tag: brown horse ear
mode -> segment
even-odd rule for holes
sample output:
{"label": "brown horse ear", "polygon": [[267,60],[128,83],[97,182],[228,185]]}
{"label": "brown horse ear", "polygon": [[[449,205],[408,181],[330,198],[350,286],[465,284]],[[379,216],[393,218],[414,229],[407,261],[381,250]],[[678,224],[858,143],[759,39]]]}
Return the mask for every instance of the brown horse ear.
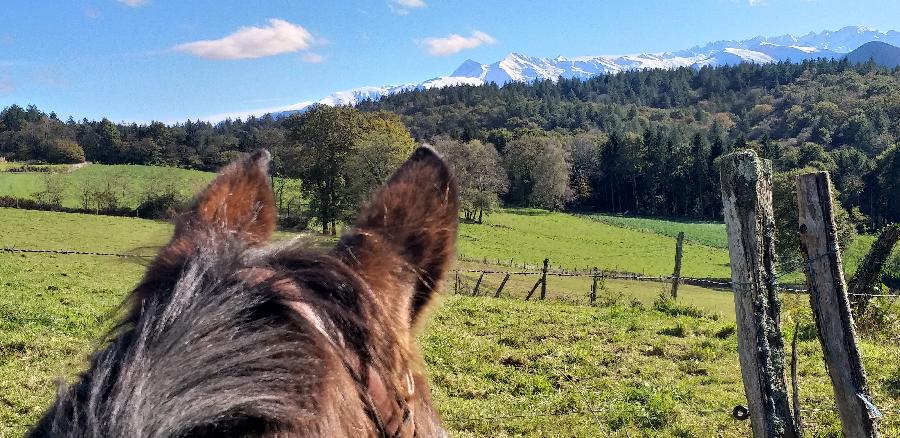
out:
{"label": "brown horse ear", "polygon": [[268,172],[269,152],[262,150],[232,162],[195,198],[189,210],[178,218],[172,239],[160,252],[149,268],[137,292],[157,290],[162,282],[175,281],[189,256],[199,249],[217,242],[241,242],[249,246],[261,245],[267,241],[275,228],[276,214],[273,195],[269,182]]}
{"label": "brown horse ear", "polygon": [[227,165],[220,173],[195,199],[189,211],[179,219],[175,231],[175,239],[196,233],[208,234],[212,232],[225,233],[252,245],[264,243],[268,240],[274,230],[276,222],[276,213],[268,173],[268,165],[271,156],[268,151],[261,150]]}
{"label": "brown horse ear", "polygon": [[448,167],[436,152],[427,147],[419,147],[377,193],[359,216],[354,229],[341,239],[336,251],[367,280],[377,292],[385,295],[399,311],[408,312],[411,323],[415,323],[422,310],[430,301],[453,259],[458,223],[458,200],[455,180]]}

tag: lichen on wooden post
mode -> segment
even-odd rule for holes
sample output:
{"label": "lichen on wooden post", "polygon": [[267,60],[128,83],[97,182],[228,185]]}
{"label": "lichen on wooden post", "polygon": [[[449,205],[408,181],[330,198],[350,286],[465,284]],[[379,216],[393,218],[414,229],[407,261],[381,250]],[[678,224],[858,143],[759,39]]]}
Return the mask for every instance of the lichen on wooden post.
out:
{"label": "lichen on wooden post", "polygon": [[828,372],[832,382],[836,405],[840,414],[844,435],[849,438],[878,436],[875,418],[877,410],[871,409],[871,399],[864,370],[857,345],[853,319],[850,309],[833,211],[830,177],[826,171],[800,175],[797,180],[797,199],[799,210],[800,241],[803,254],[807,257],[806,271],[813,313]]}
{"label": "lichen on wooden post", "polygon": [[780,324],[780,306],[776,286],[774,235],[775,231],[772,204],[772,173],[771,162],[760,159],[753,151],[738,151],[722,157],[719,164],[722,196],[729,248],[735,304],[739,359],[754,437],[794,437],[798,435],[791,413],[784,372],[785,364],[785,353]]}

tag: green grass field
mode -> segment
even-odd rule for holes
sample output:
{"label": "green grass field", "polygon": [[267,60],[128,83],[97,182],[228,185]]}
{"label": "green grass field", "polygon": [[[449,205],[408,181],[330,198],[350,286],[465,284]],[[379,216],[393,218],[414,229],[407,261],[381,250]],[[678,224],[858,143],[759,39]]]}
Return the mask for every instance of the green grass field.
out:
{"label": "green grass field", "polygon": [[697,244],[724,249],[728,248],[727,236],[724,223],[716,222],[680,221],[661,219],[598,214],[586,216],[601,222],[619,227],[658,234],[673,238],[677,237],[679,232],[684,232],[686,240]]}
{"label": "green grass field", "polygon": [[[105,186],[109,184],[114,187],[121,200],[120,205],[131,208],[137,207],[148,187],[172,186],[177,187],[183,196],[187,198],[195,193],[213,178],[214,173],[168,167],[129,165],[112,165],[90,164],[68,173],[63,173],[59,176],[65,181],[65,191],[62,206],[75,208],[83,206],[80,197],[84,186]],[[4,172],[0,168],[0,195],[24,198],[32,198],[35,193],[44,189],[46,173],[18,173]],[[6,163],[8,168],[13,163]]]}
{"label": "green grass field", "polygon": [[[731,408],[743,401],[733,325],[733,304],[729,293],[683,286],[680,302],[703,310],[687,312],[654,307],[653,300],[665,284],[608,280],[601,289],[597,306],[585,306],[589,285],[585,279],[550,277],[547,302],[525,302],[521,299],[536,279],[531,276],[511,278],[501,299],[445,294],[419,337],[426,359],[436,403],[453,436],[748,436],[750,424],[730,419]],[[84,359],[124,295],[137,282],[144,268],[138,259],[71,255],[0,253],[0,437],[21,435],[53,398],[56,377],[70,377],[85,364]],[[138,219],[0,209],[0,246],[143,253],[164,243],[172,230],[168,224]],[[829,384],[805,296],[784,295],[783,325],[790,329],[797,318],[801,319],[800,368],[803,407],[818,409],[805,414],[808,432],[818,436],[839,435]],[[864,339],[861,346],[876,403],[888,414],[882,424],[885,436],[900,435],[900,349],[895,348],[899,339],[879,340]],[[535,220],[534,231],[554,223],[574,233],[595,234],[596,221],[559,215],[526,215],[505,213],[491,218],[506,234],[492,239],[476,226],[465,225],[462,231],[480,237],[465,244],[474,253],[476,241],[498,242],[529,230],[527,218]],[[660,247],[671,242],[671,238],[623,229],[620,239],[661,240]],[[513,240],[506,254],[488,245],[502,257],[528,253]],[[485,277],[482,287],[493,292],[501,279],[495,275]],[[551,236],[543,235],[536,249],[555,249]],[[601,250],[579,252],[584,257],[604,257]],[[478,263],[460,263],[458,268],[478,268]],[[474,278],[465,274],[463,284],[471,288]],[[579,240],[596,240],[571,238],[567,243],[577,248]],[[620,252],[628,245],[608,245]],[[452,291],[452,276],[446,287]]]}
{"label": "green grass field", "polygon": [[[461,224],[458,249],[461,255],[476,259],[485,259],[494,263],[540,265],[544,257],[550,258],[552,266],[580,270],[590,267],[642,273],[659,276],[672,274],[677,232],[682,229],[686,235],[682,275],[689,277],[730,279],[730,270],[725,229],[724,224],[679,222],[653,219],[627,218],[612,216],[580,216],[529,209],[507,209],[492,214],[481,224]],[[842,257],[848,278],[868,251],[875,237],[862,235],[857,237]],[[805,281],[802,272],[792,272],[781,278],[781,282],[800,283]],[[900,248],[895,253],[892,269],[900,269]]]}
{"label": "green grass field", "polygon": [[[645,273],[651,275],[669,275],[673,272],[675,244],[675,239],[664,235],[614,226],[585,217],[527,209],[510,209],[495,213],[488,217],[484,224],[462,224],[459,236],[459,253],[464,256],[508,263],[510,258],[519,263],[525,262],[531,265],[540,265],[545,257],[550,258],[552,266],[583,269],[587,267]],[[694,277],[730,278],[727,250],[688,242],[684,248],[683,275]]]}

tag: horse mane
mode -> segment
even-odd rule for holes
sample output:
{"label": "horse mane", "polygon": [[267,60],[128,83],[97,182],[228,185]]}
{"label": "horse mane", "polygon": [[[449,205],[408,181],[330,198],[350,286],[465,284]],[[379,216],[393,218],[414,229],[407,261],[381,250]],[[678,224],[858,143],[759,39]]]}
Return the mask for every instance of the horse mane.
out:
{"label": "horse mane", "polygon": [[[279,435],[300,432],[310,436],[325,435],[339,428],[336,419],[319,417],[327,400],[314,397],[327,392],[329,361],[331,346],[313,323],[290,308],[291,299],[272,291],[276,277],[254,285],[233,275],[248,265],[243,247],[231,247],[200,250],[187,264],[172,293],[148,294],[141,304],[139,316],[125,320],[111,331],[105,346],[92,357],[89,370],[80,375],[78,383],[61,391],[57,402],[33,430],[30,436],[213,436]],[[329,328],[347,340],[359,357],[367,358],[367,330],[356,311],[360,306],[347,306],[347,300],[357,295],[358,279],[341,262],[331,256],[290,249],[277,259],[293,267],[292,275],[304,278],[300,299],[313,301],[328,314]],[[330,302],[324,291],[340,297],[343,303]]]}

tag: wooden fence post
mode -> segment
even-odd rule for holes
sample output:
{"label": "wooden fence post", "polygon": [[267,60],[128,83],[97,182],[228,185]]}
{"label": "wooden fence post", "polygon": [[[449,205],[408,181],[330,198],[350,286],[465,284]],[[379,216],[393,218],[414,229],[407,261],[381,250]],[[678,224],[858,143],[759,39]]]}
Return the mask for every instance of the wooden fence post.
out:
{"label": "wooden fence post", "polygon": [[884,264],[890,255],[893,248],[900,239],[900,224],[893,224],[884,228],[850,281],[849,286],[849,296],[853,298],[857,317],[864,314],[875,288],[880,282]]}
{"label": "wooden fence post", "polygon": [[772,204],[772,173],[771,162],[760,159],[753,151],[738,151],[720,158],[720,178],[725,220],[728,238],[733,290],[735,302],[738,348],[742,375],[754,437],[794,437],[799,436],[791,414],[784,372],[785,354],[780,325],[780,307],[776,286],[774,237],[775,231]]}
{"label": "wooden fence post", "polygon": [[592,275],[592,284],[590,296],[590,304],[592,304],[593,305],[596,299],[597,290],[598,276],[597,269],[595,266],[593,269]]}
{"label": "wooden fence post", "polygon": [[540,300],[544,300],[546,296],[547,276],[549,265],[549,259],[545,258],[543,265],[542,274],[541,287]]}
{"label": "wooden fence post", "polygon": [[526,296],[525,301],[529,301],[532,296],[540,284],[541,285],[543,282],[543,278],[539,278],[535,284]]}
{"label": "wooden fence post", "polygon": [[879,436],[874,418],[874,409],[870,411],[871,400],[866,377],[857,346],[853,318],[850,310],[833,212],[830,177],[826,171],[800,175],[797,180],[797,198],[799,214],[801,248],[807,259],[806,270],[811,303],[818,333],[840,416],[844,435],[850,438]]}
{"label": "wooden fence post", "polygon": [[484,276],[484,272],[481,272],[481,274],[479,277],[473,290],[472,296],[477,296],[478,294],[479,288]]}
{"label": "wooden fence post", "polygon": [[672,282],[671,295],[673,299],[677,299],[678,286],[679,286],[681,274],[682,254],[682,249],[684,237],[684,232],[679,232],[677,236],[676,248],[675,263],[673,274]]}
{"label": "wooden fence post", "polygon": [[495,298],[499,298],[503,289],[505,286],[510,277],[510,273],[506,273],[506,274],[500,285],[497,290],[494,296]]}

